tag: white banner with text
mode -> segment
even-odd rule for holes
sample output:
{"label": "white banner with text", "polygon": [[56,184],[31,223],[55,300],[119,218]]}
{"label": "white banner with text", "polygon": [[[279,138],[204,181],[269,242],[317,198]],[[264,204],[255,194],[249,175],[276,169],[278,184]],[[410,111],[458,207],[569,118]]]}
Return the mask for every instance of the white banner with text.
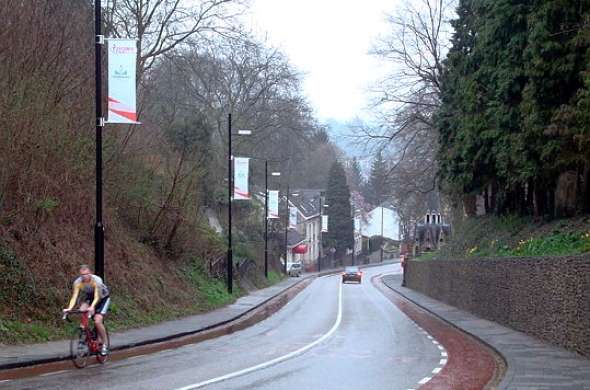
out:
{"label": "white banner with text", "polygon": [[137,120],[136,103],[136,72],[137,50],[137,41],[134,39],[108,39],[108,64],[107,68],[108,76],[108,114],[107,123],[138,124]]}
{"label": "white banner with text", "polygon": [[250,194],[248,188],[249,162],[249,158],[235,157],[234,160],[234,200],[250,200]]}

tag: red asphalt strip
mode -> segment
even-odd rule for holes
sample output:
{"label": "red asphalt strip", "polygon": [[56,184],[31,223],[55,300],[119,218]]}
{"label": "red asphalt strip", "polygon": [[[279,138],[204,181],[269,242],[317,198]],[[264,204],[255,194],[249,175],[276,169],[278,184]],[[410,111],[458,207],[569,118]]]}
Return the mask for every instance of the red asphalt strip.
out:
{"label": "red asphalt strip", "polygon": [[423,390],[440,389],[465,390],[480,390],[486,388],[492,388],[501,377],[504,370],[503,359],[489,348],[463,332],[429,313],[415,304],[409,301],[393,290],[384,285],[379,274],[372,278],[373,284],[393,303],[405,314],[438,341],[448,352],[447,363],[438,374],[433,374],[432,379],[419,388]]}

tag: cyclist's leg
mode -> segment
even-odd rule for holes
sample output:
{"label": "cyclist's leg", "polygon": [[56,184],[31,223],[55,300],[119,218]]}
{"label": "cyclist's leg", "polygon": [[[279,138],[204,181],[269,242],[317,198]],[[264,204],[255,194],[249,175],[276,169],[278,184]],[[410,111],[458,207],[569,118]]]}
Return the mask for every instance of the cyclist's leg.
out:
{"label": "cyclist's leg", "polygon": [[94,321],[99,337],[99,341],[104,343],[107,339],[106,331],[104,326],[103,319],[104,321],[104,316],[107,312],[110,304],[110,299],[111,298],[107,297],[102,299],[97,306],[96,311],[94,317]]}

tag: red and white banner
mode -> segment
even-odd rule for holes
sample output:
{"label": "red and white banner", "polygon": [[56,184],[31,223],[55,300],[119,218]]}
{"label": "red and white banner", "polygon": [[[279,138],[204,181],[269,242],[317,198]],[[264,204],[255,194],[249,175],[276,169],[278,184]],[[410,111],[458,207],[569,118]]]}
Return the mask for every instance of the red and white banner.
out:
{"label": "red and white banner", "polygon": [[321,218],[321,232],[323,233],[328,232],[328,216],[326,215],[322,215]]}
{"label": "red and white banner", "polygon": [[271,190],[272,191],[268,191],[268,218],[270,219],[274,219],[279,218],[279,191]]}
{"label": "red and white banner", "polygon": [[136,76],[137,42],[135,39],[108,39],[108,114],[107,123],[140,124],[137,122],[136,101]]}
{"label": "red and white banner", "polygon": [[249,159],[250,158],[236,157],[234,159],[234,200],[250,200],[250,194],[248,190]]}

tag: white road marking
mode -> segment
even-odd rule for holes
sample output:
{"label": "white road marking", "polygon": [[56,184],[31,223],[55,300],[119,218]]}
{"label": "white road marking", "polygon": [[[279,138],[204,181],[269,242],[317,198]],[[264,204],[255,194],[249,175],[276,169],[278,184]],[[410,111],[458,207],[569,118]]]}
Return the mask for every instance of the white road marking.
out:
{"label": "white road marking", "polygon": [[11,380],[0,380],[0,383],[8,382]]}
{"label": "white road marking", "polygon": [[146,354],[140,354],[142,355],[138,355],[127,358],[127,360],[130,360],[140,358],[146,356]]}
{"label": "white road marking", "polygon": [[54,372],[50,372],[43,374],[39,375],[43,377],[47,376],[54,375],[66,372],[69,370],[61,370],[59,371]]}
{"label": "white road marking", "polygon": [[302,354],[330,337],[338,328],[341,322],[342,316],[342,283],[339,283],[338,302],[338,314],[335,323],[329,331],[321,337],[313,342],[297,350],[266,362],[241,370],[205,381],[193,384],[177,389],[175,390],[190,390],[200,388],[211,384],[216,383],[230,379],[269,367]]}
{"label": "white road marking", "polygon": [[441,352],[441,356],[444,357],[448,357],[447,352]]}
{"label": "white road marking", "polygon": [[[447,355],[444,349],[437,340],[421,327],[417,322],[413,321],[420,332],[424,334],[428,339],[432,341],[433,344],[437,346],[437,347],[441,352],[441,356],[446,357]],[[426,383],[432,379],[431,377],[426,377],[418,382],[421,386]],[[432,370],[432,374],[439,374],[443,367],[437,367]],[[441,359],[439,364],[444,366],[448,359]],[[412,388],[407,390],[413,390]]]}
{"label": "white road marking", "polygon": [[421,384],[424,384],[431,380],[433,378],[429,377],[426,377],[424,378],[417,383]]}

